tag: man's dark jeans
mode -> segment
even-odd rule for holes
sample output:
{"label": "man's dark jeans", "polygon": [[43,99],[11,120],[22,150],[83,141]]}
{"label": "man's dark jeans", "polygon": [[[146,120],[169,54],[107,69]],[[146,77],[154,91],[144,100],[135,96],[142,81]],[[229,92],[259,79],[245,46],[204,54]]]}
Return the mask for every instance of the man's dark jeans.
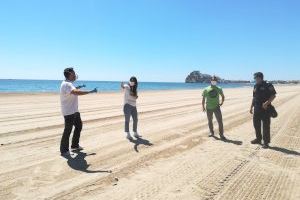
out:
{"label": "man's dark jeans", "polygon": [[[270,142],[270,129],[271,119],[270,115],[268,111],[261,108],[256,108],[254,109],[253,122],[256,133],[256,136],[257,140],[261,141],[263,139],[265,144],[269,144]],[[263,135],[262,137],[261,129],[262,123],[263,125]]]}
{"label": "man's dark jeans", "polygon": [[223,122],[222,117],[222,113],[219,105],[217,108],[213,109],[207,109],[207,113],[208,123],[211,134],[214,134],[213,119],[213,114],[214,114],[217,120],[219,127],[219,132],[220,136],[224,136]]}
{"label": "man's dark jeans", "polygon": [[77,148],[79,147],[80,133],[81,135],[82,126],[82,122],[81,117],[79,112],[76,113],[71,115],[65,116],[64,115],[65,122],[65,126],[63,134],[61,141],[60,149],[61,153],[65,153],[65,152],[69,151],[69,141],[70,135],[74,126],[75,128],[73,136],[71,148]]}

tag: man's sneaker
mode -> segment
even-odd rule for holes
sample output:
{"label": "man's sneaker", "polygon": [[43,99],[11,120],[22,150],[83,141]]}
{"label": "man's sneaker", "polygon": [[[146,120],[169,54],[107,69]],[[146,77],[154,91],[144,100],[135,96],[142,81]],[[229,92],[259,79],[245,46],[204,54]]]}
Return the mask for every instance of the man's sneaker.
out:
{"label": "man's sneaker", "polygon": [[75,148],[72,147],[71,150],[74,151],[82,151],[84,148],[80,146]]}
{"label": "man's sneaker", "polygon": [[267,149],[269,148],[269,144],[265,143],[262,145],[262,148]]}
{"label": "man's sneaker", "polygon": [[261,144],[261,140],[255,139],[251,141],[251,144]]}
{"label": "man's sneaker", "polygon": [[62,153],[61,154],[62,157],[67,157],[71,156],[71,155],[70,151],[67,151]]}
{"label": "man's sneaker", "polygon": [[133,139],[129,132],[125,132],[126,136],[127,134],[126,138],[129,140],[133,140]]}
{"label": "man's sneaker", "polygon": [[214,137],[214,133],[210,133],[208,137]]}
{"label": "man's sneaker", "polygon": [[222,136],[221,134],[220,139],[224,141],[227,140],[225,136],[223,134]]}
{"label": "man's sneaker", "polygon": [[136,132],[134,132],[134,137],[136,138],[140,138],[143,137]]}

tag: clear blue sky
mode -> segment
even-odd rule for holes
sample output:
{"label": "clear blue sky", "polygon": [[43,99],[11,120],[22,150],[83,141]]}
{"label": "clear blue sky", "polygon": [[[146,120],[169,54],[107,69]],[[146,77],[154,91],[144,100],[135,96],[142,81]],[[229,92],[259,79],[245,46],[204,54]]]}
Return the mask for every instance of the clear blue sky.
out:
{"label": "clear blue sky", "polygon": [[135,75],[142,81],[173,81],[182,82],[188,73],[194,70],[199,70],[204,73],[215,74],[227,79],[251,79],[254,71],[263,71],[268,79],[300,79],[300,0],[294,0],[122,0],[30,0],[0,0],[0,78],[57,79],[62,79],[62,72],[65,67],[74,66],[82,80],[127,80],[131,75]]}

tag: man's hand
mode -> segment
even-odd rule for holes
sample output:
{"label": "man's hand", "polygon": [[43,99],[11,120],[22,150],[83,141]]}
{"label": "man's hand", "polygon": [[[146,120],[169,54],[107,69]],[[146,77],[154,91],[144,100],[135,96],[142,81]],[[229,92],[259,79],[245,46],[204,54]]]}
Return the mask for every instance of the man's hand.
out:
{"label": "man's hand", "polygon": [[251,107],[250,110],[250,114],[253,114],[253,107]]}
{"label": "man's hand", "polygon": [[203,94],[202,103],[203,112],[206,112],[205,104],[206,100],[205,96]]}
{"label": "man's hand", "polygon": [[264,102],[262,107],[266,110],[267,110],[269,105],[270,105],[269,101],[266,101],[265,104]]}
{"label": "man's hand", "polygon": [[225,96],[223,92],[221,93],[222,99],[222,100],[220,104],[218,105],[221,106],[223,105],[225,100]]}
{"label": "man's hand", "polygon": [[96,87],[94,90],[90,91],[90,93],[97,93],[98,91]]}

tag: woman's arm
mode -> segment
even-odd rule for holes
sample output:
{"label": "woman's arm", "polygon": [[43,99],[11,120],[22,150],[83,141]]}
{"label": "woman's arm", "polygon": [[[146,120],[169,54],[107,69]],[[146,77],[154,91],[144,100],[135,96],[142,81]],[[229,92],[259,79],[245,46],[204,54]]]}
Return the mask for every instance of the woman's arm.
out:
{"label": "woman's arm", "polygon": [[128,85],[123,82],[122,81],[121,86],[122,89],[129,88],[129,85]]}

